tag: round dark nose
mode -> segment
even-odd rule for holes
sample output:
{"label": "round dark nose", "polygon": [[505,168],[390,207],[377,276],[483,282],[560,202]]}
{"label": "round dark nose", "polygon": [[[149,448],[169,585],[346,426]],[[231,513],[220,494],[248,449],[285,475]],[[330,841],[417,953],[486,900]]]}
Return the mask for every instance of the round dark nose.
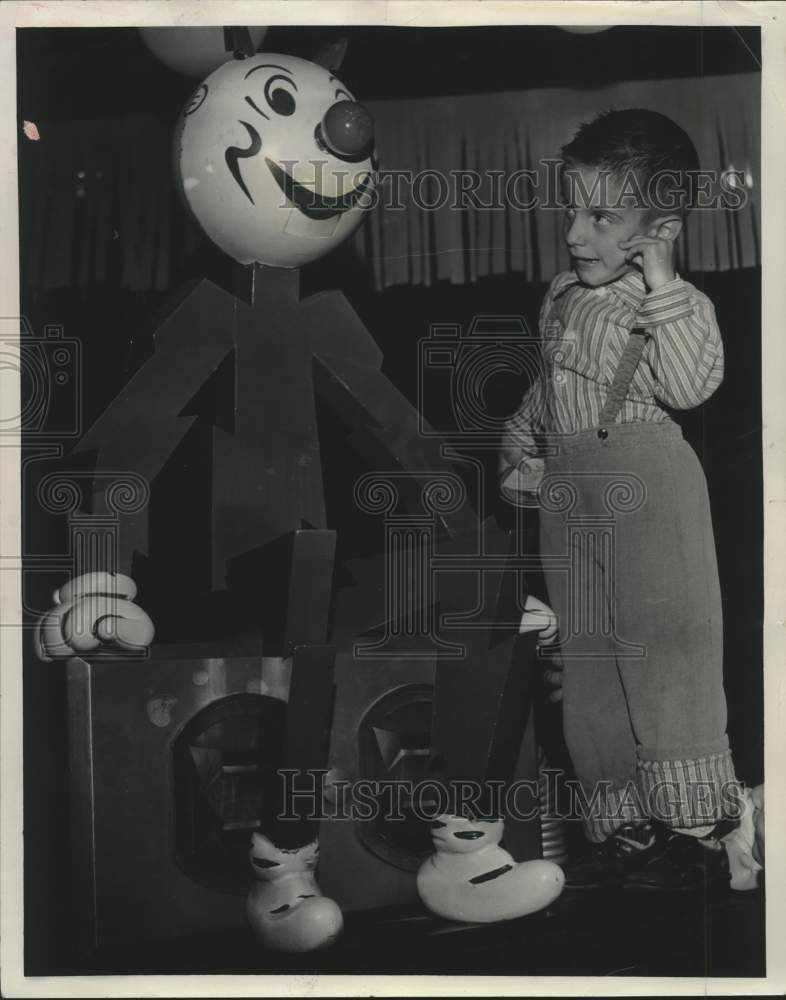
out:
{"label": "round dark nose", "polygon": [[328,109],[316,130],[317,144],[339,158],[349,161],[355,161],[367,158],[373,150],[374,142],[374,125],[372,117],[366,108],[355,102],[345,100],[336,102]]}

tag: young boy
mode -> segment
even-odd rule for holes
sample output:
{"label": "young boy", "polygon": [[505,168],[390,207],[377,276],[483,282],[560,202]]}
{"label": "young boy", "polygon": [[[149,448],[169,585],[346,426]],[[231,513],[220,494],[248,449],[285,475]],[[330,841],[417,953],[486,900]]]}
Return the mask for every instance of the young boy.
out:
{"label": "young boy", "polygon": [[[594,850],[565,869],[568,889],[618,885],[668,889],[687,887],[707,877],[707,866],[725,864],[719,838],[730,827],[722,822],[741,801],[726,733],[726,706],[723,686],[721,601],[706,483],[699,462],[667,411],[695,408],[712,395],[723,378],[723,348],[711,301],[675,272],[675,249],[690,203],[690,172],[699,168],[691,139],[669,117],[634,108],[601,114],[563,148],[564,236],[572,267],[552,280],[540,314],[544,369],[507,425],[499,468],[503,495],[518,503],[535,487],[540,503],[541,553],[550,602],[559,622],[565,740],[587,804],[584,826]],[[644,351],[637,357],[631,334]]]}

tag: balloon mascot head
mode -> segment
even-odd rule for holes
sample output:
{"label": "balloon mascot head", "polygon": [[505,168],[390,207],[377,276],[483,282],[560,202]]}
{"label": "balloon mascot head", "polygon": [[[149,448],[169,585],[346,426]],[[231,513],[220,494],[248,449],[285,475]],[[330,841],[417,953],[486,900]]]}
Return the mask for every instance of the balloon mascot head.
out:
{"label": "balloon mascot head", "polygon": [[231,60],[214,71],[196,90],[180,115],[175,133],[175,176],[190,211],[211,239],[237,262],[294,268],[324,256],[355,231],[371,201],[374,182],[374,135],[372,118],[329,68],[289,55],[263,53]]}

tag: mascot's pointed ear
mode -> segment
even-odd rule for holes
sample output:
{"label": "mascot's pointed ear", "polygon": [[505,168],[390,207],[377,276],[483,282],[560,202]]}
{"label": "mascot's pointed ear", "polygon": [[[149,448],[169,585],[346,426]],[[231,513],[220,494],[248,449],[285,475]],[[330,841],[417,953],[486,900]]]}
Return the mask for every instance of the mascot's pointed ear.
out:
{"label": "mascot's pointed ear", "polygon": [[322,48],[312,61],[332,73],[336,73],[340,70],[348,45],[348,38],[340,38],[339,40]]}

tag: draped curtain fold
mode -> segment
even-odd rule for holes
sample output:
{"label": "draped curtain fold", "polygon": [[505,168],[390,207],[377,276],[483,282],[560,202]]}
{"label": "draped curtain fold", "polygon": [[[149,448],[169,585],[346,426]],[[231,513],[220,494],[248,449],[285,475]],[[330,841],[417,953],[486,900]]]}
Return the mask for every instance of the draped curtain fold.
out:
{"label": "draped curtain fold", "polygon": [[[703,169],[744,171],[749,181],[743,208],[694,212],[681,243],[682,268],[698,272],[760,265],[760,195],[759,74],[742,74],[705,78],[631,82],[594,90],[551,89],[457,97],[368,102],[376,122],[381,173],[380,199],[355,237],[356,250],[368,261],[377,288],[442,281],[463,284],[490,275],[518,272],[531,280],[543,280],[565,266],[559,211],[521,208],[537,193],[523,171],[542,171],[577,125],[605,108],[646,107],[670,115],[694,138]],[[131,290],[168,289],[184,255],[193,250],[199,234],[176,206],[170,154],[173,121],[161,118],[141,117],[39,124],[40,141],[19,137],[21,264],[24,285],[41,290],[106,281]],[[398,186],[399,205],[391,203],[390,179],[395,171],[404,172]],[[479,179],[477,188],[462,195],[459,189],[473,175]],[[514,175],[513,202],[503,192]]]}

